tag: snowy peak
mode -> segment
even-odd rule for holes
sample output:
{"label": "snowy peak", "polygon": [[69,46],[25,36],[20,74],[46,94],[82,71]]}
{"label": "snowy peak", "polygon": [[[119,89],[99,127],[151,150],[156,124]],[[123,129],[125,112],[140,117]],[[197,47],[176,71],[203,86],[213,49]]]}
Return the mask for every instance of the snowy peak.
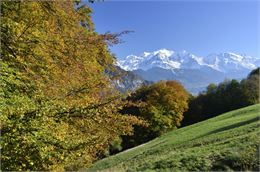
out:
{"label": "snowy peak", "polygon": [[153,52],[145,52],[143,53],[139,56],[131,55],[126,57],[125,59],[118,61],[118,65],[125,70],[129,70],[131,71],[139,69],[147,70],[154,67],[160,67],[166,69],[180,68],[180,63],[172,60],[168,57],[170,57],[175,53],[172,51],[170,51],[166,49],[161,49]]}
{"label": "snowy peak", "polygon": [[250,56],[242,55],[230,52],[223,53],[217,54],[212,54],[208,56],[204,57],[197,56],[188,52],[184,50],[180,52],[176,52],[171,50],[162,49],[152,52],[145,52],[138,56],[134,55],[130,55],[123,59],[118,61],[118,66],[126,70],[131,71],[141,69],[146,71],[152,68],[157,67],[164,69],[171,69],[169,70],[178,69],[200,69],[204,67],[212,68],[212,69],[226,73],[226,72],[242,70],[251,70],[257,67],[260,63],[260,59],[254,58]]}
{"label": "snowy peak", "polygon": [[166,49],[161,49],[152,53],[154,56],[157,56],[163,59],[166,58],[170,57],[174,52],[175,51],[171,51]]}
{"label": "snowy peak", "polygon": [[205,60],[204,61],[213,68],[226,73],[227,72],[242,70],[251,70],[257,67],[257,62],[259,59],[251,57],[252,56],[241,55],[229,52],[225,52],[227,53],[213,54],[212,54],[203,59]]}

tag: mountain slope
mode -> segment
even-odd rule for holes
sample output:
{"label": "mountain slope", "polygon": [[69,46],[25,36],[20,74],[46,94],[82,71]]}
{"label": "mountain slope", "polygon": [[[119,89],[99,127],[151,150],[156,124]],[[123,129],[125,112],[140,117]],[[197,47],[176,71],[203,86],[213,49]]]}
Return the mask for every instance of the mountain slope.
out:
{"label": "mountain slope", "polygon": [[114,78],[112,81],[113,84],[117,90],[123,93],[125,93],[129,91],[133,91],[144,85],[148,85],[152,84],[152,81],[148,81],[143,79],[143,78],[131,71],[126,71],[120,68],[121,67],[116,67],[116,70],[114,71],[107,71],[107,73],[110,77]]}
{"label": "mountain slope", "polygon": [[226,77],[220,72],[207,67],[203,67],[203,70],[191,69],[178,69],[170,70],[164,69],[157,67],[153,67],[155,68],[148,69],[147,71],[139,70],[131,71],[137,75],[141,76],[146,80],[150,80],[154,82],[161,80],[176,80],[181,82],[190,93],[196,94],[201,91],[205,89],[208,85],[210,83],[217,83],[223,81]]}
{"label": "mountain slope", "polygon": [[247,76],[248,73],[260,65],[260,59],[259,59],[245,55],[243,55],[232,53],[228,53],[212,54],[208,56],[204,57],[197,56],[186,51],[176,52],[169,50],[162,49],[152,52],[145,52],[138,56],[134,55],[130,55],[125,58],[118,61],[118,66],[128,71],[132,71],[136,74],[149,81],[170,80],[177,80],[182,83],[187,90],[194,94],[196,94],[201,91],[205,89],[210,83],[218,83],[226,79],[241,79]]}
{"label": "mountain slope", "polygon": [[248,107],[229,112],[211,119],[186,127],[170,132],[162,136],[147,143],[102,160],[98,161],[92,166],[91,170],[120,171],[144,171],[149,170],[156,171],[199,171],[234,170],[238,171],[243,170],[259,170],[259,127],[260,123],[259,118],[259,111],[260,105],[254,105]]}

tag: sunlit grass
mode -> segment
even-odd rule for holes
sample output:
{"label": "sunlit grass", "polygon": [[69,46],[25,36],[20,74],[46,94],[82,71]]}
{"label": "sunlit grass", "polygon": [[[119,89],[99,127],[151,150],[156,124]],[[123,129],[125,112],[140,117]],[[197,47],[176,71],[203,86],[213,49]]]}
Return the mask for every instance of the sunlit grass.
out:
{"label": "sunlit grass", "polygon": [[110,157],[97,162],[92,166],[91,170],[120,171],[174,171],[196,171],[229,170],[234,170],[238,171],[243,170],[259,170],[259,125],[259,111],[260,105],[254,105],[248,107],[229,112],[208,120],[189,126],[170,132],[145,144]]}

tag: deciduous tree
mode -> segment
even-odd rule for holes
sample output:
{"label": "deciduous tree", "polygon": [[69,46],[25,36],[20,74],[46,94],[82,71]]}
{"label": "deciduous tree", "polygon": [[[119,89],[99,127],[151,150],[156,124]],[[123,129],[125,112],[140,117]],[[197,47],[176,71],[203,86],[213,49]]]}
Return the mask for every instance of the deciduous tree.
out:
{"label": "deciduous tree", "polygon": [[88,6],[75,7],[73,1],[1,1],[1,82],[0,95],[1,127],[1,169],[5,171],[28,170],[40,171],[45,170],[76,170],[82,167],[90,165],[98,153],[103,151],[108,145],[112,141],[120,135],[131,134],[132,126],[141,122],[135,116],[125,116],[118,113],[118,109],[123,106],[121,99],[111,85],[110,80],[105,74],[105,69],[113,68],[114,59],[108,48],[108,43],[115,43],[119,41],[117,34],[110,34],[100,35],[94,31],[94,27],[90,16],[91,12]]}
{"label": "deciduous tree", "polygon": [[123,137],[124,141],[124,147],[127,148],[138,145],[145,142],[150,140],[178,127],[183,118],[183,113],[187,110],[188,106],[188,93],[181,84],[176,81],[161,81],[150,86],[145,86],[139,89],[134,93],[126,99],[131,102],[130,106],[123,107],[122,113],[134,115],[143,119],[147,122],[147,126],[135,126],[134,135],[130,136]]}

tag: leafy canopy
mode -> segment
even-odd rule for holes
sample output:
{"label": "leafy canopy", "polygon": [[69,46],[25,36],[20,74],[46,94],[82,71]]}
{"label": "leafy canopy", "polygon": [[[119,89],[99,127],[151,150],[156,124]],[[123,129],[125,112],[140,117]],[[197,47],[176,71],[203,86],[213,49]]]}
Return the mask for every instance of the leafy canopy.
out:
{"label": "leafy canopy", "polygon": [[109,143],[120,135],[131,134],[132,126],[141,122],[136,117],[121,115],[118,111],[123,105],[121,99],[111,85],[110,80],[105,74],[105,69],[113,68],[114,57],[109,53],[108,44],[119,43],[117,35],[109,34],[101,35],[95,32],[93,23],[91,19],[91,9],[87,6],[74,7],[74,1],[32,1],[28,2],[18,1],[1,1],[1,75],[0,79],[1,143],[1,163],[3,171],[28,170],[35,170],[39,171],[50,170],[62,171],[67,170],[76,170],[82,167],[89,166],[99,153],[106,149]]}

